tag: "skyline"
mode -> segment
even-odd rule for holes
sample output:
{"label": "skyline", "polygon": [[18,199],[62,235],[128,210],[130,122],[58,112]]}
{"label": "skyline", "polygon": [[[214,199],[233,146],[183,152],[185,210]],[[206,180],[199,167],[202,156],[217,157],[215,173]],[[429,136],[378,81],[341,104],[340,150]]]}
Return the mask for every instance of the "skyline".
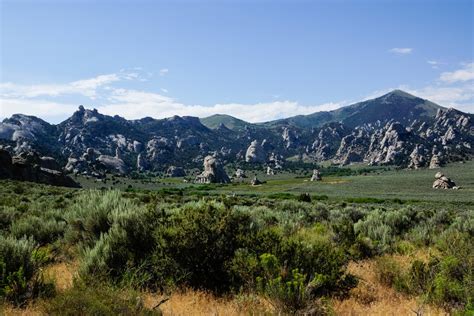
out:
{"label": "skyline", "polygon": [[19,113],[39,116],[51,123],[58,123],[70,115],[81,104],[88,108],[97,108],[101,113],[133,119],[149,116],[159,118],[177,115],[208,116],[214,114],[228,114],[250,122],[258,122],[334,109],[383,94],[394,89],[400,89],[447,107],[453,107],[466,112],[474,113],[473,3],[469,1],[354,1],[349,3],[341,1],[252,2],[242,1],[115,2],[67,1],[1,1],[1,30],[0,119]]}

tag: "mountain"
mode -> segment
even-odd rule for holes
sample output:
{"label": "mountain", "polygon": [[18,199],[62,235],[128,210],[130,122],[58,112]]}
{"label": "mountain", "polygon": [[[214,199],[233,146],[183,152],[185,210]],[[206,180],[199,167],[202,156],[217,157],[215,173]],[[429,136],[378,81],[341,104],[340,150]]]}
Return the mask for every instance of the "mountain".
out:
{"label": "mountain", "polygon": [[307,115],[301,115],[279,120],[266,123],[268,125],[289,125],[303,128],[318,127],[330,122],[340,122],[350,127],[366,124],[372,124],[378,121],[383,122],[389,120],[397,121],[403,124],[407,125],[416,120],[426,120],[434,118],[438,110],[444,108],[434,103],[429,101],[412,95],[400,90],[396,90],[377,98],[357,103],[331,111],[323,112],[318,112]]}
{"label": "mountain", "polygon": [[253,124],[234,117],[229,115],[221,114],[216,114],[211,116],[200,119],[201,123],[207,127],[211,129],[217,129],[218,127],[223,125],[229,129],[236,131],[243,130],[247,126],[253,125]]}
{"label": "mountain", "polygon": [[201,168],[203,159],[208,155],[217,156],[224,164],[229,163],[263,165],[272,169],[284,167],[288,158],[317,162],[326,161],[341,165],[358,162],[381,165],[394,165],[413,168],[433,167],[446,162],[468,159],[474,156],[474,116],[454,109],[447,109],[397,89],[380,97],[344,107],[334,111],[316,113],[304,116],[297,116],[265,123],[253,124],[225,115],[215,115],[202,119],[188,116],[157,119],[148,117],[137,120],[128,120],[117,115],[113,116],[104,115],[93,109],[86,109],[82,106],[69,118],[57,125],[53,125],[33,116],[16,114],[0,123],[0,146],[15,156],[28,151],[55,158],[67,172],[82,173],[99,177],[108,172],[126,174],[135,171],[165,171],[170,167]]}

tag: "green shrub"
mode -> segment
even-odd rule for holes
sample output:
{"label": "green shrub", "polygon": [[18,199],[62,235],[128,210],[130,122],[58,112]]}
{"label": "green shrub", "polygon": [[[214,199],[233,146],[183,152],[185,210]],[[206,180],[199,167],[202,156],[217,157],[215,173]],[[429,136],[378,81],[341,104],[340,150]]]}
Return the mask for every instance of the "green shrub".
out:
{"label": "green shrub", "polygon": [[26,237],[31,237],[41,245],[52,243],[63,235],[65,230],[66,224],[64,221],[58,221],[54,219],[50,219],[42,218],[35,216],[28,216],[30,217],[25,217],[15,222],[11,226],[11,235],[17,238]]}
{"label": "green shrub", "polygon": [[[130,272],[134,267],[138,267],[147,256],[149,256],[154,245],[153,232],[154,221],[151,219],[149,211],[142,207],[135,206],[125,210],[115,209],[109,215],[111,227],[108,231],[101,234],[98,241],[92,247],[84,249],[84,257],[80,271],[82,275],[108,275],[120,279],[126,271]],[[135,284],[139,286],[142,284]]]}
{"label": "green shrub", "polygon": [[4,231],[9,230],[10,226],[15,220],[19,218],[20,214],[21,213],[17,212],[15,208],[10,206],[1,206],[0,209],[0,231]]}
{"label": "green shrub", "polygon": [[111,226],[110,214],[113,212],[121,213],[136,206],[130,199],[122,198],[120,191],[111,190],[103,192],[92,190],[85,192],[78,196],[77,200],[72,205],[68,211],[66,218],[68,225],[68,230],[66,234],[67,239],[73,243],[77,242],[86,247],[92,247],[102,234],[107,232]]}
{"label": "green shrub", "polygon": [[4,237],[0,235],[0,296],[17,305],[22,305],[30,299],[40,295],[50,295],[54,289],[52,285],[44,283],[41,268],[46,261],[46,256],[45,252],[38,249],[36,243],[31,239],[21,238],[23,239],[17,239],[10,237]]}
{"label": "green shrub", "polygon": [[311,202],[311,198],[310,194],[306,193],[301,193],[298,197],[298,199],[297,200],[301,202],[306,202],[310,203]]}
{"label": "green shrub", "polygon": [[290,271],[285,267],[282,267],[277,257],[271,254],[266,253],[261,255],[259,259],[262,272],[261,276],[257,277],[257,284],[259,292],[270,300],[273,306],[280,312],[287,314],[295,314],[299,313],[303,314],[310,309],[314,313],[317,311],[322,314],[323,308],[316,299],[316,293],[313,289],[323,286],[324,280],[324,276],[320,275],[315,275],[313,279],[308,279],[307,275],[301,273],[297,268]]}
{"label": "green shrub", "polygon": [[135,315],[161,315],[160,310],[149,310],[144,307],[142,299],[135,293],[131,291],[121,290],[102,284],[95,283],[87,286],[83,284],[76,284],[71,288],[59,294],[45,304],[45,310],[48,315],[74,316],[77,315]]}
{"label": "green shrub", "polygon": [[409,288],[405,273],[402,270],[399,264],[393,259],[389,257],[384,256],[377,259],[376,262],[376,273],[379,281],[383,284],[393,287],[397,290],[403,292],[408,292]]}

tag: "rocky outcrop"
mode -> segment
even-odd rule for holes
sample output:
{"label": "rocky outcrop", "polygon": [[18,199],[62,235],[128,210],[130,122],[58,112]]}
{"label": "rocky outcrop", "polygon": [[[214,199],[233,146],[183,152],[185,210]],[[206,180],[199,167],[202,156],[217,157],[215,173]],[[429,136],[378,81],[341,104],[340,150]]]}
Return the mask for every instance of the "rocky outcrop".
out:
{"label": "rocky outcrop", "polygon": [[246,162],[255,163],[261,163],[265,162],[266,156],[265,158],[265,153],[261,145],[257,140],[253,140],[247,150],[245,156],[245,160]]}
{"label": "rocky outcrop", "polygon": [[343,137],[341,141],[338,149],[333,159],[333,163],[344,165],[356,162],[362,162],[367,154],[367,149],[369,145],[369,137],[367,132],[363,129],[357,129],[349,135]]}
{"label": "rocky outcrop", "polygon": [[[127,120],[119,116],[108,116],[82,106],[69,118],[55,126],[33,116],[17,114],[0,122],[0,145],[10,146],[10,152],[16,155],[22,152],[36,151],[47,157],[52,157],[65,162],[67,171],[89,174],[108,171],[121,173],[125,171],[163,171],[163,166],[176,165],[189,169],[198,167],[204,157],[208,155],[219,156],[223,164],[247,162],[268,166],[275,170],[281,168],[289,159],[310,162],[330,161],[342,165],[360,162],[376,165],[396,165],[401,167],[420,168],[469,159],[474,156],[474,115],[455,110],[442,108],[434,104],[399,91],[395,91],[382,97],[367,101],[334,111],[295,117],[291,119],[255,124],[248,123],[231,130],[222,125],[215,129],[209,129],[200,122],[198,118],[177,116],[159,120],[147,117],[139,120]],[[46,159],[43,166],[53,166]],[[103,162],[97,160],[102,155]]]}
{"label": "rocky outcrop", "polygon": [[269,175],[274,175],[275,173],[274,169],[269,166],[267,166],[266,174]]}
{"label": "rocky outcrop", "polygon": [[203,164],[204,170],[201,174],[197,176],[195,182],[200,183],[230,183],[230,180],[228,176],[223,167],[216,157],[210,156],[205,156]]}
{"label": "rocky outcrop", "polygon": [[139,153],[141,154],[138,154],[137,159],[136,167],[138,171],[143,172],[147,171],[149,167],[147,160],[145,158],[143,153]]}
{"label": "rocky outcrop", "polygon": [[314,168],[312,176],[310,180],[311,181],[321,181],[322,179],[322,178],[320,174],[319,170],[315,169]]}
{"label": "rocky outcrop", "polygon": [[100,155],[97,159],[97,161],[103,165],[108,171],[115,172],[123,175],[127,173],[128,169],[123,160],[116,156],[114,157],[106,155]]}
{"label": "rocky outcrop", "polygon": [[240,169],[237,169],[234,174],[236,179],[240,179],[247,178],[247,177],[244,170]]}
{"label": "rocky outcrop", "polygon": [[[46,168],[41,166],[42,160],[38,154],[34,152],[24,152],[17,156],[11,156],[9,152],[2,149],[0,149],[0,178],[17,180],[35,182],[57,186],[76,187],[80,187],[80,185],[71,178],[65,175],[60,171]],[[48,163],[53,164],[50,160]]]}
{"label": "rocky outcrop", "polygon": [[282,133],[282,137],[286,148],[296,147],[298,140],[298,136],[294,130],[292,130],[288,127],[284,127]]}
{"label": "rocky outcrop", "polygon": [[166,174],[169,177],[184,177],[186,176],[186,172],[185,171],[182,167],[171,166],[167,169]]}
{"label": "rocky outcrop", "polygon": [[432,187],[436,189],[457,189],[456,185],[450,178],[446,177],[443,173],[439,172],[438,171],[435,175],[435,179],[436,179],[433,184]]}
{"label": "rocky outcrop", "polygon": [[331,159],[336,153],[344,136],[346,136],[350,131],[343,125],[339,123],[331,123],[322,127],[319,131],[316,137],[311,146],[312,155],[313,155],[316,161],[322,161]]}
{"label": "rocky outcrop", "polygon": [[264,183],[265,182],[260,181],[257,177],[256,175],[251,181],[250,184],[253,186],[260,185]]}
{"label": "rocky outcrop", "polygon": [[436,154],[434,154],[431,158],[429,166],[429,169],[437,169],[441,167],[441,160],[440,155]]}
{"label": "rocky outcrop", "polygon": [[426,162],[425,154],[426,154],[423,146],[421,145],[416,145],[416,146],[410,155],[410,160],[408,166],[408,168],[413,169],[418,169],[425,166]]}

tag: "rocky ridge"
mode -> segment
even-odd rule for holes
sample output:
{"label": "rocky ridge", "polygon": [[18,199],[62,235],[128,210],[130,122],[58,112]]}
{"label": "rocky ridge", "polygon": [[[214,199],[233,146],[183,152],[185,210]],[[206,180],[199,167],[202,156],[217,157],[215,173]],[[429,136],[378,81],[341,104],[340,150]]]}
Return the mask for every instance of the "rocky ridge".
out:
{"label": "rocky ridge", "polygon": [[[343,165],[354,163],[364,163],[376,165],[393,165],[415,169],[424,167],[437,168],[448,162],[469,159],[474,155],[474,138],[473,115],[453,109],[446,109],[397,90],[381,97],[338,110],[327,123],[308,126],[308,120],[303,124],[297,124],[302,118],[256,124],[237,122],[224,115],[226,122],[232,121],[234,129],[228,128],[217,120],[222,116],[213,117],[214,129],[208,128],[198,118],[176,116],[160,120],[147,117],[139,120],[127,120],[119,116],[108,116],[82,106],[68,119],[57,125],[52,125],[38,118],[21,114],[16,114],[0,123],[0,143],[6,146],[12,155],[33,151],[54,158],[66,172],[86,174],[101,177],[107,172],[125,174],[134,171],[142,172],[167,171],[172,166],[185,169],[200,167],[206,156],[213,156],[223,165],[234,162],[263,165],[269,175],[283,167],[288,158],[317,162],[330,161],[334,164]],[[339,121],[330,121],[335,118],[344,118]],[[365,110],[367,120],[362,120]]]}

